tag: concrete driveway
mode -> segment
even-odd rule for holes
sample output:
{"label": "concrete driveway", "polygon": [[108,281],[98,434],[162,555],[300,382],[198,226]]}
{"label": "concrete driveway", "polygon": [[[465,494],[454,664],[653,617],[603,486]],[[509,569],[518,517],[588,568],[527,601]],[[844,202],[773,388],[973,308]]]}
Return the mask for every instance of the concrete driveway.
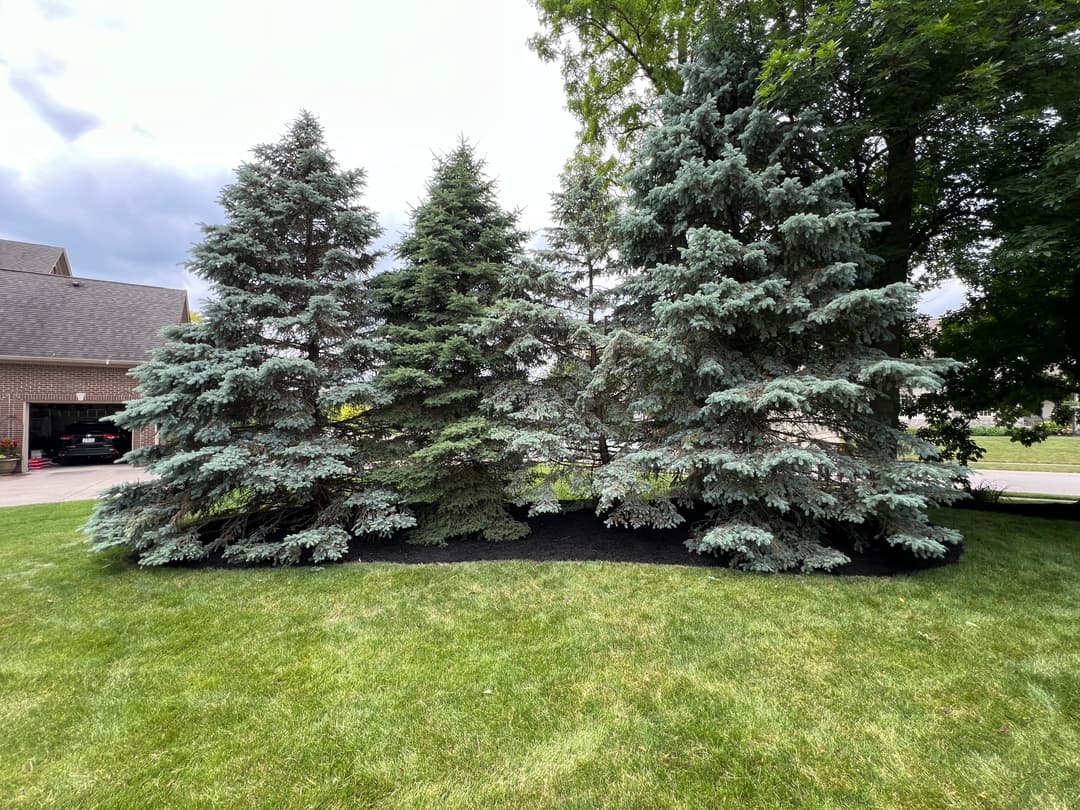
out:
{"label": "concrete driveway", "polygon": [[142,469],[124,464],[100,463],[48,468],[27,473],[0,476],[0,507],[91,499],[95,499],[100,491],[114,484],[153,478],[151,474]]}

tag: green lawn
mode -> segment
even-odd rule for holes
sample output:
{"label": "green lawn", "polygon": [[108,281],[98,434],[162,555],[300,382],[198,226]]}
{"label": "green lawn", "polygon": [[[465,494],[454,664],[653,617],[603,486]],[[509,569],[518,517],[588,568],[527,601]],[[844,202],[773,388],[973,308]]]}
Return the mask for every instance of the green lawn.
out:
{"label": "green lawn", "polygon": [[972,467],[1016,470],[1074,472],[1080,473],[1080,437],[1069,437],[1055,436],[1028,448],[1003,436],[975,436],[973,440],[987,451],[980,462],[971,465]]}
{"label": "green lawn", "polygon": [[455,807],[1080,808],[1080,531],[1078,525],[961,511],[941,513],[969,536],[963,564],[895,580],[767,575],[608,563],[481,563],[446,566],[345,565],[317,570],[138,570],[114,555],[91,555],[76,532],[89,503],[0,509],[0,805],[7,807]]}

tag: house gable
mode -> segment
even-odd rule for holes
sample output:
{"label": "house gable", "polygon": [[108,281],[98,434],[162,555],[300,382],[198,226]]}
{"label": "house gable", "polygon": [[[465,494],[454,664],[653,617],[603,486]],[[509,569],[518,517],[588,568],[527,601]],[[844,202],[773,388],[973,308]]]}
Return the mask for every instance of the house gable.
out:
{"label": "house gable", "polygon": [[72,275],[69,261],[65,249],[61,247],[43,245],[0,239],[0,270],[17,271],[70,277]]}

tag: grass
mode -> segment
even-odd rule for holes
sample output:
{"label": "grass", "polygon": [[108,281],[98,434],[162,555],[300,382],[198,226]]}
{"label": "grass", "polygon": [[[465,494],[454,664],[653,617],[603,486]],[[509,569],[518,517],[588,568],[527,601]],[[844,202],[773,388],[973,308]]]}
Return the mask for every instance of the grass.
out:
{"label": "grass", "polygon": [[987,451],[980,462],[970,465],[975,468],[1054,472],[1080,472],[1080,437],[1066,437],[1058,436],[1050,437],[1043,442],[1027,448],[1017,442],[1011,442],[1008,437],[986,436],[976,436],[973,440]]}
{"label": "grass", "polygon": [[441,566],[351,565],[312,569],[144,570],[132,568],[117,554],[91,555],[76,532],[89,503],[0,509],[0,805],[7,807],[457,807],[1064,808],[1080,806],[1080,535],[1076,525],[965,511],[942,512],[942,519],[966,532],[969,546],[961,565],[889,580],[755,575],[681,567],[591,563],[482,563]]}

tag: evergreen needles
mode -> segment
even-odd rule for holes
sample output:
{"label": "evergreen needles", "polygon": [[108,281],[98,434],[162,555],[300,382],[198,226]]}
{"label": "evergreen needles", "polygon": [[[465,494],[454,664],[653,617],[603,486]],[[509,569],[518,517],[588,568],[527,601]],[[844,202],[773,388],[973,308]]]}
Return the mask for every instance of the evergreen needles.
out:
{"label": "evergreen needles", "polygon": [[101,499],[87,527],[96,548],[127,544],[148,565],[201,558],[216,550],[232,561],[315,562],[342,557],[353,532],[391,533],[414,522],[395,508],[397,496],[364,483],[372,444],[368,425],[349,415],[380,402],[380,393],[369,381],[380,353],[366,278],[376,261],[370,245],[380,232],[374,214],[358,203],[364,173],[339,169],[313,116],[303,112],[279,143],[257,147],[220,196],[227,223],[204,228],[205,238],[195,249],[190,267],[213,285],[203,319],[168,329],[166,345],[135,371],[141,396],[114,418],[123,428],[156,430],[160,444],[133,451],[128,460],[146,464],[158,479],[116,486]]}
{"label": "evergreen needles", "polygon": [[481,411],[481,402],[501,384],[524,377],[524,371],[501,346],[479,339],[471,329],[502,297],[503,280],[518,258],[524,234],[516,228],[514,217],[500,208],[493,189],[471,147],[463,141],[451,153],[437,160],[427,199],[412,212],[412,229],[397,249],[402,265],[376,278],[374,297],[382,304],[385,321],[381,333],[391,346],[389,358],[377,377],[376,387],[388,402],[366,418],[381,431],[383,463],[374,475],[415,504],[421,521],[410,537],[414,542],[436,544],[455,536],[478,533],[491,541],[523,537],[529,527],[509,516],[504,505],[508,477],[521,462],[506,453],[505,442],[496,435],[494,423]]}
{"label": "evergreen needles", "polygon": [[465,141],[440,159],[390,269],[373,276],[376,218],[358,202],[364,173],[339,169],[313,116],[302,114],[278,144],[258,147],[221,196],[227,223],[208,227],[190,266],[213,286],[203,319],[168,330],[166,345],[136,371],[141,396],[114,419],[128,429],[156,429],[161,443],[131,454],[159,477],[115,488],[100,501],[87,527],[97,548],[126,544],[148,566],[218,554],[228,561],[285,564],[340,559],[356,537],[407,530],[410,542],[435,545],[469,534],[495,541],[521,539],[530,529],[507,505],[528,503],[531,514],[560,510],[567,494],[594,499],[610,525],[671,527],[688,521],[688,547],[758,571],[831,568],[868,543],[889,543],[919,556],[942,556],[957,534],[928,524],[926,508],[956,498],[957,469],[935,462],[936,449],[875,416],[873,402],[894,388],[935,388],[948,361],[891,357],[878,347],[913,311],[913,290],[906,284],[872,287],[876,259],[864,247],[881,223],[846,200],[841,174],[823,168],[814,122],[782,119],[754,98],[759,58],[707,46],[684,72],[684,91],[663,101],[664,123],[649,133],[628,182],[630,196],[621,212],[603,159],[583,154],[566,166],[545,249],[526,254],[515,216],[501,207],[481,161]]}
{"label": "evergreen needles", "polygon": [[[891,386],[934,388],[948,362],[891,358],[874,345],[913,313],[914,291],[906,283],[870,288],[875,260],[862,247],[879,224],[871,211],[854,209],[844,196],[841,173],[821,170],[812,122],[788,121],[755,103],[757,61],[708,47],[684,73],[685,92],[665,98],[665,123],[650,132],[630,178],[631,205],[623,221],[625,259],[636,268],[620,288],[619,330],[611,336],[598,371],[599,385],[624,392],[640,427],[631,451],[600,472],[600,509],[609,510],[609,524],[670,526],[682,520],[676,505],[704,504],[706,515],[691,528],[690,548],[723,555],[742,568],[766,570],[830,568],[847,560],[834,541],[881,542],[902,546],[919,556],[941,556],[958,535],[927,524],[926,506],[955,499],[956,468],[929,461],[937,451],[874,416],[871,403]],[[897,459],[896,445],[923,458],[917,462]]]}

